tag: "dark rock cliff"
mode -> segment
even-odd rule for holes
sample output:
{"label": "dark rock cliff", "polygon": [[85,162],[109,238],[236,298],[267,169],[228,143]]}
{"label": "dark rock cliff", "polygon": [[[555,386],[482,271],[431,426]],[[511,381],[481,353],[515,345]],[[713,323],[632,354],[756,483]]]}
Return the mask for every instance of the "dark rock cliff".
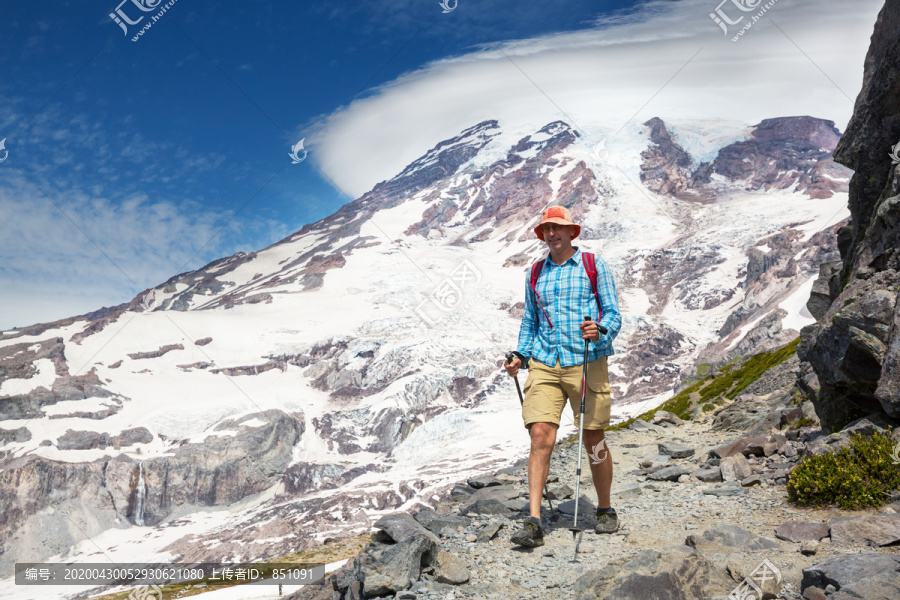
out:
{"label": "dark rock cliff", "polygon": [[900,306],[897,302],[900,279],[900,170],[890,157],[891,148],[900,141],[900,0],[888,0],[878,17],[865,63],[863,87],[856,101],[854,113],[835,151],[835,160],[855,171],[849,189],[850,225],[837,234],[842,264],[824,266],[822,273],[829,281],[818,284],[811,299],[819,319],[817,323],[803,329],[799,349],[800,358],[811,363],[822,386],[814,405],[825,429],[839,428],[855,417],[877,413],[900,421]]}

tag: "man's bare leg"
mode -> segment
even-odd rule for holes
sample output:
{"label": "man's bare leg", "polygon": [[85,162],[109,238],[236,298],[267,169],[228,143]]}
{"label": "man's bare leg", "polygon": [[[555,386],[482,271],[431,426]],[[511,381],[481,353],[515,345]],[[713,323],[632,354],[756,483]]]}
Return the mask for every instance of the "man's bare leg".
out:
{"label": "man's bare leg", "polygon": [[541,519],[541,504],[544,488],[549,472],[550,459],[555,443],[558,428],[557,424],[540,422],[532,424],[529,428],[531,439],[531,447],[529,456],[528,473],[530,512],[530,516]]}
{"label": "man's bare leg", "polygon": [[[606,446],[604,430],[589,430],[585,429],[583,439],[587,452],[594,485],[598,499],[598,508],[610,508],[610,492],[613,475],[613,468],[612,459]],[[596,463],[591,457],[592,455],[598,457],[600,463]],[[596,447],[603,442],[601,449]]]}

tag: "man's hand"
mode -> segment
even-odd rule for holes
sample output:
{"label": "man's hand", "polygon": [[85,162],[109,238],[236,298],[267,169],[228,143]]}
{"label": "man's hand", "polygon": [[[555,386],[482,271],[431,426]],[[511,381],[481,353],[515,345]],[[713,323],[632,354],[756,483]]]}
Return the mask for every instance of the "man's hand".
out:
{"label": "man's hand", "polygon": [[513,357],[511,362],[505,362],[504,366],[507,372],[511,377],[515,377],[517,374],[519,369],[522,365],[521,360],[517,357]]}
{"label": "man's hand", "polygon": [[592,340],[597,341],[600,335],[597,323],[593,321],[584,321],[580,323],[580,327],[582,334],[582,339],[587,340]]}

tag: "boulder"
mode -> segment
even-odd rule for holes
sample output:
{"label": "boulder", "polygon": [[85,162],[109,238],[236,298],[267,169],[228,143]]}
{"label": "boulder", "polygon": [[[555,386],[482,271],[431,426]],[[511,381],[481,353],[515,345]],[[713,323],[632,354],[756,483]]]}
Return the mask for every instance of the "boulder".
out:
{"label": "boulder", "polygon": [[778,539],[798,543],[807,540],[812,540],[819,541],[824,538],[829,536],[829,527],[826,523],[816,522],[788,521],[777,527],[775,531],[775,535]]}
{"label": "boulder", "polygon": [[612,566],[588,571],[576,580],[575,595],[577,600],[592,600],[598,598],[609,600],[707,600],[714,597],[725,597],[734,586],[728,577],[706,558],[689,548],[681,546],[658,550],[646,550],[618,569]]}
{"label": "boulder", "polygon": [[375,542],[369,545],[358,558],[358,571],[364,597],[393,595],[397,592],[408,589],[419,579],[423,565],[433,561],[438,549],[434,541],[422,533],[416,533],[407,537],[401,542],[389,545]]}
{"label": "boulder", "polygon": [[[845,590],[855,584],[886,574],[898,576],[896,572],[900,567],[900,555],[876,553],[859,554],[838,556],[815,565],[804,569],[801,584],[801,591],[813,586],[823,590],[830,585],[839,590]],[[879,597],[866,595],[860,597],[872,600]],[[882,596],[886,598],[895,598],[898,596]]]}
{"label": "boulder", "polygon": [[416,521],[428,530],[436,535],[440,535],[446,529],[456,532],[459,527],[468,527],[471,522],[467,517],[460,515],[441,515],[437,513],[429,507],[423,507],[412,516]]}
{"label": "boulder", "polygon": [[654,424],[660,425],[663,423],[667,423],[678,426],[684,424],[684,420],[672,413],[664,410],[658,410],[654,415],[653,420]]}
{"label": "boulder", "polygon": [[885,546],[900,543],[900,514],[888,515],[841,516],[832,518],[830,522],[832,542],[837,545],[856,545]]}
{"label": "boulder", "polygon": [[428,530],[411,516],[404,512],[398,512],[385,515],[375,522],[373,526],[379,530],[372,536],[374,540],[386,543],[399,543],[414,535],[422,535],[436,544],[439,540],[435,534]]}
{"label": "boulder", "polygon": [[719,467],[723,481],[740,481],[748,477],[753,474],[751,465],[742,454],[736,454],[722,459]]}

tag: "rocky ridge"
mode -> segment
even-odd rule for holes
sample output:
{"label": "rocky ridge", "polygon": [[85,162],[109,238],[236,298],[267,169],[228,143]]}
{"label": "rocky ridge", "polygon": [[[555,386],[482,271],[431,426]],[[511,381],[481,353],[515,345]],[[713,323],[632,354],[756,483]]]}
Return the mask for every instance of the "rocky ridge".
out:
{"label": "rocky ridge", "polygon": [[854,418],[875,412],[900,423],[900,317],[900,184],[900,166],[891,162],[890,150],[900,139],[900,97],[897,92],[900,73],[900,3],[887,1],[878,17],[865,63],[863,87],[857,98],[853,116],[834,153],[836,161],[854,170],[849,194],[850,224],[838,233],[840,260],[822,265],[822,281],[811,297],[809,305],[819,321],[803,329],[800,356],[811,364],[823,386],[821,392],[814,400],[817,412],[826,428],[838,429]]}

